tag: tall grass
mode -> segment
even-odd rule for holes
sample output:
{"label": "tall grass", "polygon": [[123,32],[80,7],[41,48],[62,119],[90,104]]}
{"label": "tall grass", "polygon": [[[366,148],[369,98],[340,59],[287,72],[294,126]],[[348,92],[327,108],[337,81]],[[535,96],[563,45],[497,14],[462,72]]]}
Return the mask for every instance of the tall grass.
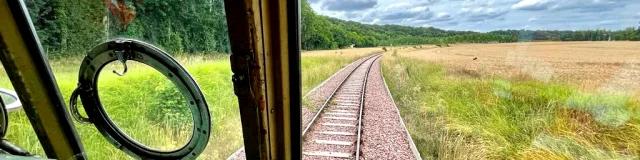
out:
{"label": "tall grass", "polygon": [[533,80],[509,80],[498,77],[484,78],[463,76],[459,77],[454,73],[448,73],[444,66],[437,63],[416,60],[399,56],[386,56],[383,60],[383,71],[387,82],[410,132],[423,158],[429,159],[599,159],[637,158],[640,153],[640,122],[638,102],[628,95],[615,95],[600,93],[583,93],[576,87],[566,84],[545,83]]}
{"label": "tall grass", "polygon": [[306,93],[310,91],[314,87],[318,85],[324,81],[338,71],[343,68],[350,63],[361,57],[359,56],[351,56],[347,57],[333,56],[326,56],[304,57],[303,55],[302,62],[302,81],[303,79],[302,88],[302,93]]}
{"label": "tall grass", "polygon": [[[158,72],[145,65],[129,61],[129,73],[122,77],[110,73],[112,68],[119,68],[120,66],[107,66],[101,75],[98,82],[100,98],[110,116],[126,133],[145,145],[164,150],[169,150],[181,147],[188,139],[191,132],[191,121],[180,123],[183,125],[173,125],[153,119],[158,116],[151,114],[162,105],[172,105],[165,99],[160,99],[163,90],[175,90],[175,86]],[[212,120],[211,137],[208,145],[201,157],[216,159],[226,158],[229,154],[242,145],[242,137],[237,103],[229,77],[231,76],[230,65],[225,56],[204,56],[179,56],[178,58],[186,67],[199,84],[207,100],[210,109]],[[93,125],[75,124],[88,156],[92,159],[128,159],[129,157],[108,143]],[[35,134],[23,110],[10,113],[8,139],[36,154],[45,155]],[[79,67],[80,57],[50,60],[60,90],[65,101],[69,100],[69,96],[77,84],[77,72]],[[156,111],[159,115],[172,114],[181,114],[189,116],[190,112],[186,110],[178,111],[161,111]],[[3,72],[0,87],[5,88],[13,88]]]}
{"label": "tall grass", "polygon": [[[182,105],[182,100],[174,85],[161,74],[148,66],[136,62],[128,61],[129,71],[125,76],[121,77],[109,72],[113,69],[122,69],[118,63],[109,64],[102,72],[98,81],[99,95],[109,115],[123,131],[145,145],[162,150],[171,150],[181,147],[188,139],[191,133],[190,111],[185,108],[174,107]],[[211,136],[207,147],[199,158],[205,159],[223,159],[242,146],[242,134],[237,99],[233,91],[233,86],[230,80],[232,74],[228,60],[228,55],[216,54],[197,54],[195,55],[179,55],[175,58],[182,63],[198,83],[204,94],[210,109],[212,120]],[[302,69],[303,93],[307,92],[352,61],[367,54],[325,54],[317,52],[310,55],[303,54]],[[106,141],[93,125],[87,125],[76,123],[75,125],[87,154],[92,159],[130,159],[130,157],[114,147]],[[8,139],[31,152],[43,156],[44,152],[27,117],[23,111],[10,112]],[[78,70],[82,57],[53,58],[49,61],[62,94],[63,100],[68,101],[70,95],[77,85]],[[13,88],[5,72],[0,72],[0,88]]]}
{"label": "tall grass", "polygon": [[383,51],[378,48],[359,48],[355,49],[350,49],[335,51],[337,50],[315,51],[307,52],[302,54],[301,62],[302,76],[302,92],[304,96],[302,100],[303,106],[313,109],[315,109],[319,106],[315,106],[313,102],[318,100],[312,96],[308,97],[305,96],[315,87],[318,86],[330,77],[352,62],[353,62],[360,58]]}

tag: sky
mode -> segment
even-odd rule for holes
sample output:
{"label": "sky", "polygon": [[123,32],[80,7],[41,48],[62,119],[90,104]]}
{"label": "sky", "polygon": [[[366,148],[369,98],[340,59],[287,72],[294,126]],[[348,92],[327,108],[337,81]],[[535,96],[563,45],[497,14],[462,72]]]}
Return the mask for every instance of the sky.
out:
{"label": "sky", "polygon": [[508,29],[555,30],[571,30],[602,29],[617,30],[640,25],[640,0],[308,0],[312,8],[316,13],[327,16],[369,24],[394,24],[419,27],[434,27],[449,30],[463,30],[484,32],[488,31]]}

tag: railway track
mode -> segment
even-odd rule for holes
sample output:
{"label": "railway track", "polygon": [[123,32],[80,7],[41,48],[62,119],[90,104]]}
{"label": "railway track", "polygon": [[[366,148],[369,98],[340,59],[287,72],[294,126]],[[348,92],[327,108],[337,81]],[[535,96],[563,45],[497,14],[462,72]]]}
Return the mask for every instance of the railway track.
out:
{"label": "railway track", "polygon": [[374,55],[369,57],[353,70],[342,81],[329,97],[302,133],[303,143],[303,151],[304,159],[360,159],[360,146],[362,119],[366,86],[366,81],[371,67],[374,61],[382,55]]}

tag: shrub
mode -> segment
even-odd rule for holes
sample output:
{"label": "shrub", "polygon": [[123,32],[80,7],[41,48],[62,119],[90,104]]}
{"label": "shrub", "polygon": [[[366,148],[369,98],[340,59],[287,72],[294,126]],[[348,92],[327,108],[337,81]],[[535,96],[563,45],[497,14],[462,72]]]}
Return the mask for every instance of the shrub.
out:
{"label": "shrub", "polygon": [[386,53],[387,49],[386,47],[385,47],[382,48]]}
{"label": "shrub", "polygon": [[175,128],[179,128],[187,125],[184,123],[192,123],[192,118],[190,109],[188,104],[185,99],[174,84],[170,83],[166,83],[164,86],[160,86],[156,87],[156,99],[160,100],[151,104],[151,112],[146,112],[148,113],[147,118],[156,123],[162,126],[166,126]]}

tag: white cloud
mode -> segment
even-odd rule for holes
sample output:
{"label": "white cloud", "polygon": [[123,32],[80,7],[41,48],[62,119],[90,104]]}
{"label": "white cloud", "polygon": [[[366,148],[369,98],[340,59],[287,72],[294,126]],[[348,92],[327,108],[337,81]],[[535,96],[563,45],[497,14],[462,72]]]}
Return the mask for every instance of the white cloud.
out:
{"label": "white cloud", "polygon": [[495,0],[465,0],[462,4],[463,7],[485,7],[494,5],[496,3]]}
{"label": "white cloud", "polygon": [[429,8],[425,6],[420,6],[422,7],[416,7],[409,9],[409,11],[416,12],[427,11]]}
{"label": "white cloud", "polygon": [[[313,9],[319,14],[364,23],[387,24],[394,24],[419,27],[424,26],[431,26],[437,28],[444,28],[456,30],[474,30],[491,31],[497,28],[506,29],[521,29],[526,25],[532,25],[527,29],[562,30],[579,30],[600,28],[613,30],[622,29],[629,26],[637,26],[640,16],[640,0],[452,0],[448,1],[436,0],[377,0],[377,5],[370,9],[355,11],[336,11],[323,9],[321,2],[328,1],[341,1],[339,0],[315,0],[319,3],[311,3]],[[600,22],[604,20],[618,20],[616,22]],[[353,1],[370,1],[368,0],[349,0]]]}
{"label": "white cloud", "polygon": [[377,0],[324,0],[322,1],[318,1],[320,2],[323,9],[335,11],[357,11],[369,9],[377,5]]}
{"label": "white cloud", "polygon": [[616,8],[621,8],[627,5],[628,3],[627,1],[619,0],[521,0],[521,1],[511,6],[512,9],[517,10],[537,11],[542,10],[568,11],[587,12],[604,12],[612,10]]}
{"label": "white cloud", "polygon": [[373,21],[369,23],[372,24],[376,24],[381,20],[379,19],[373,19]]}
{"label": "white cloud", "polygon": [[440,22],[449,21],[453,19],[453,18],[449,13],[445,12],[441,12],[437,14],[434,18],[429,20],[431,22]]}
{"label": "white cloud", "polygon": [[445,12],[441,12],[439,13],[438,13],[436,17],[441,18],[445,17],[449,17],[451,16],[447,13]]}
{"label": "white cloud", "polygon": [[493,19],[498,18],[508,13],[508,11],[503,9],[487,8],[483,7],[479,7],[479,8],[472,9],[468,8],[463,8],[461,9],[456,13],[460,16],[466,16],[467,18],[466,20],[470,22],[478,22]]}
{"label": "white cloud", "polygon": [[434,13],[426,6],[417,6],[410,3],[402,2],[400,3],[394,3],[389,5],[383,6],[379,6],[366,12],[360,19],[356,19],[362,22],[371,22],[375,19],[378,19],[375,24],[395,24],[404,22],[410,23],[417,20],[428,20],[434,18]]}
{"label": "white cloud", "polygon": [[404,2],[402,3],[396,3],[388,6],[383,10],[386,11],[391,11],[395,9],[405,9],[411,7],[411,4],[409,3]]}
{"label": "white cloud", "polygon": [[457,13],[460,14],[465,14],[470,12],[472,10],[470,8],[464,7],[466,8],[461,8],[460,11],[459,9]]}
{"label": "white cloud", "polygon": [[613,20],[605,20],[601,21],[597,24],[602,25],[608,25],[615,24],[619,21]]}
{"label": "white cloud", "polygon": [[523,0],[511,6],[512,9],[521,10],[543,10],[549,8],[552,3],[550,0]]}

